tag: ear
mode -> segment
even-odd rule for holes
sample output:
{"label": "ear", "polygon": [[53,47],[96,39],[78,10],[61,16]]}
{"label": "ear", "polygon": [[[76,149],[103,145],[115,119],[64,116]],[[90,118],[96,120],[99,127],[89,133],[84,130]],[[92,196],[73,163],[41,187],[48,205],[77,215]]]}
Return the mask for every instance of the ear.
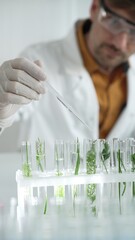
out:
{"label": "ear", "polygon": [[95,19],[99,11],[100,7],[100,0],[93,0],[92,4],[90,8],[90,17],[92,21]]}

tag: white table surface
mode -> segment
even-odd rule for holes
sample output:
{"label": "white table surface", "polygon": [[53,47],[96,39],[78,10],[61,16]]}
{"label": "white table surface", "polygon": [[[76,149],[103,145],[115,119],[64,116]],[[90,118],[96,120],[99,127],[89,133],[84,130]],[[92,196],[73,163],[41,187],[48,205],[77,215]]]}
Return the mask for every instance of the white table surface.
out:
{"label": "white table surface", "polygon": [[17,198],[17,191],[16,176],[16,170],[20,169],[21,164],[21,160],[20,153],[0,153],[0,203],[5,205],[6,207],[9,206],[10,200],[13,197]]}

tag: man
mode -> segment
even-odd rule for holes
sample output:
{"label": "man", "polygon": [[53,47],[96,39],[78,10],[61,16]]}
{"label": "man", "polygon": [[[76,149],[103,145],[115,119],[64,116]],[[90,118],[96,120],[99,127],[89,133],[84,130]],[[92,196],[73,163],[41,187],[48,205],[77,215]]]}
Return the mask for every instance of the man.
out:
{"label": "man", "polygon": [[[19,137],[18,142],[28,138],[34,139],[38,137],[44,137],[51,144],[56,138],[60,138],[69,140],[77,137],[81,139],[89,137],[94,139],[99,138],[107,138],[118,137],[123,138],[135,136],[135,109],[134,105],[135,99],[135,71],[131,57],[135,51],[135,1],[127,0],[93,0],[90,12],[90,20],[82,21],[77,22],[73,29],[66,38],[55,42],[38,44],[30,47],[23,52],[21,56],[26,57],[8,61],[3,64],[0,69],[0,123],[1,131],[12,124],[16,120],[22,120],[20,124]],[[80,118],[88,125],[89,129],[66,109],[46,88],[46,79],[61,94],[77,113]]]}

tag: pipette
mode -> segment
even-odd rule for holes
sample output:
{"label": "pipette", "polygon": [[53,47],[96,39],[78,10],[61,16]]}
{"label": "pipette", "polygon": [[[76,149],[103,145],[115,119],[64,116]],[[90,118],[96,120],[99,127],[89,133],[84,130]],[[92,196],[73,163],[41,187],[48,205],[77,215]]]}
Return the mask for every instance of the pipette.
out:
{"label": "pipette", "polygon": [[89,127],[80,117],[76,112],[65,100],[53,86],[52,86],[46,79],[45,84],[47,87],[49,92],[54,96],[55,96],[58,101],[71,113],[86,127],[89,131],[91,134],[91,129]]}

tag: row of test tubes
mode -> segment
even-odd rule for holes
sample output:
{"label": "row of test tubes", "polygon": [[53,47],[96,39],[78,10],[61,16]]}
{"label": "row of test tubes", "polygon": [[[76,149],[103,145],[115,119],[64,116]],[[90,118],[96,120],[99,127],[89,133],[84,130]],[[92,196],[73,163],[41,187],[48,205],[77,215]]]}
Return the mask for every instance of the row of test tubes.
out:
{"label": "row of test tubes", "polygon": [[[85,139],[81,142],[77,139],[70,141],[65,141],[61,139],[55,140],[54,145],[54,162],[53,173],[58,176],[63,175],[93,174],[98,173],[105,173],[107,174],[111,172],[115,173],[131,172],[135,171],[135,138],[128,138],[124,140],[114,138],[108,141],[104,139],[95,139],[97,140],[89,139]],[[23,175],[28,177],[32,176],[32,162],[35,161],[36,169],[38,172],[47,174],[46,163],[47,159],[46,152],[45,140],[36,139],[34,147],[35,151],[34,156],[32,156],[32,147],[30,142],[26,141],[22,142],[21,148],[22,162],[22,169]]]}

